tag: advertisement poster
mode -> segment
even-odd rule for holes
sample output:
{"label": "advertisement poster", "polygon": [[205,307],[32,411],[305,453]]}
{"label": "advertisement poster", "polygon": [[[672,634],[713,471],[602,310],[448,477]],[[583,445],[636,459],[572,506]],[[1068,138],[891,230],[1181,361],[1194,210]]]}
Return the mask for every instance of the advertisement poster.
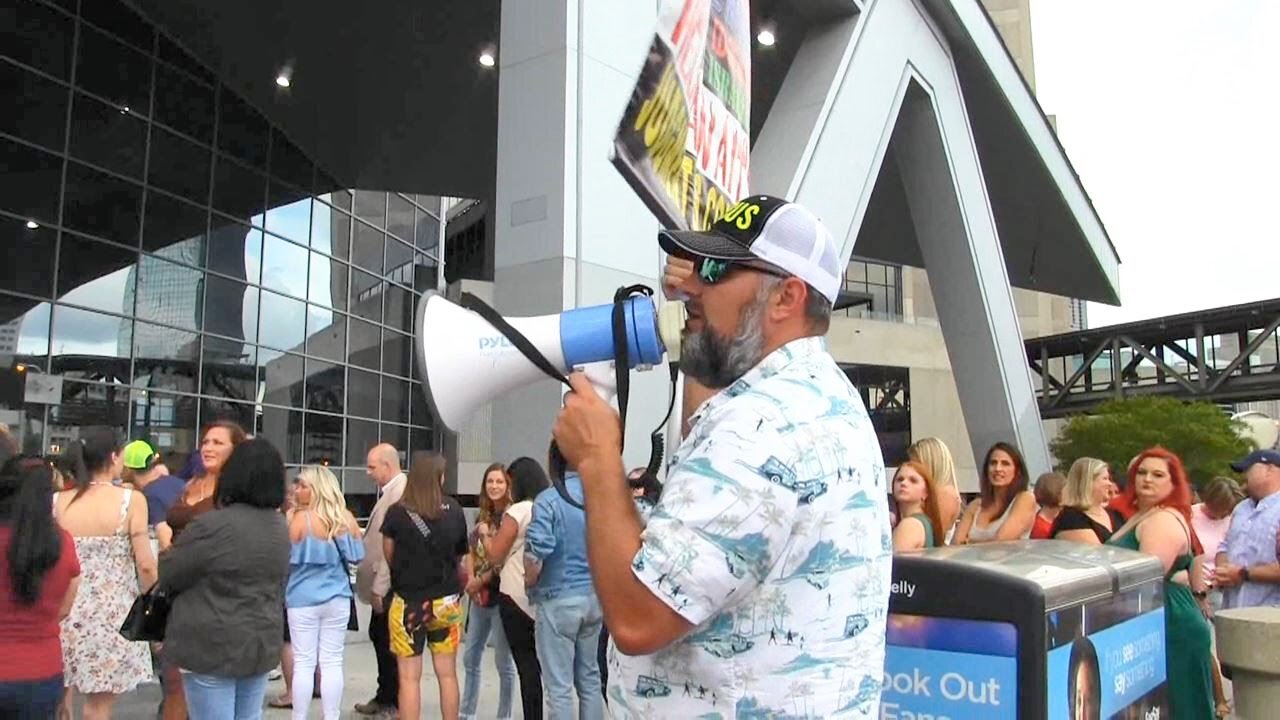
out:
{"label": "advertisement poster", "polygon": [[1052,720],[1096,720],[1113,718],[1151,720],[1170,717],[1166,699],[1164,610],[1157,597],[1142,597],[1130,592],[1106,601],[1051,613],[1046,621],[1050,647],[1047,660],[1047,719]]}
{"label": "advertisement poster", "polygon": [[885,680],[881,703],[880,720],[906,720],[910,718],[978,718],[997,720],[1017,718],[1017,629],[1009,623],[891,613],[887,622]]}
{"label": "advertisement poster", "polygon": [[747,192],[750,142],[750,17],[748,0],[660,0],[658,14],[658,25],[643,67],[620,124],[613,145],[612,162],[664,226],[674,229],[705,229]]}

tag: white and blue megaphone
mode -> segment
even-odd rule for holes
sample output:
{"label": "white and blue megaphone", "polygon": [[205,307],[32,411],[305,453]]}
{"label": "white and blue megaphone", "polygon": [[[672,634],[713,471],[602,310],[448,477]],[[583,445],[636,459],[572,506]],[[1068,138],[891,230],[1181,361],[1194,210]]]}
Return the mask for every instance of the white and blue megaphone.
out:
{"label": "white and blue megaphone", "polygon": [[[449,429],[457,432],[475,410],[513,389],[547,378],[547,374],[530,360],[508,337],[479,313],[456,304],[436,292],[426,292],[420,302],[415,323],[416,355],[424,385],[434,416]],[[502,319],[527,339],[557,371],[566,374],[579,367],[615,360],[614,304],[604,304],[549,315]],[[684,303],[668,302],[657,309],[649,296],[640,295],[621,300],[627,345],[627,357],[630,367],[651,367],[662,363],[665,354],[677,359],[685,317]],[[587,373],[602,394],[612,394],[612,373]]]}

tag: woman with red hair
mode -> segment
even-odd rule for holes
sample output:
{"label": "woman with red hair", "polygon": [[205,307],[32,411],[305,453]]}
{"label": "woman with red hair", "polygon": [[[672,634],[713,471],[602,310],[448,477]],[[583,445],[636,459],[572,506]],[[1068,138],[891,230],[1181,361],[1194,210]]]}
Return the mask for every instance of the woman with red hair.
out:
{"label": "woman with red hair", "polygon": [[1190,525],[1191,487],[1179,456],[1161,447],[1153,447],[1141,453],[1131,467],[1126,496],[1132,499],[1136,512],[1111,538],[1107,543],[1155,555],[1161,562],[1165,571],[1166,670],[1172,717],[1209,718],[1214,716],[1214,709],[1210,655],[1210,630],[1193,596],[1193,590],[1202,591],[1203,578],[1192,570],[1194,554]]}

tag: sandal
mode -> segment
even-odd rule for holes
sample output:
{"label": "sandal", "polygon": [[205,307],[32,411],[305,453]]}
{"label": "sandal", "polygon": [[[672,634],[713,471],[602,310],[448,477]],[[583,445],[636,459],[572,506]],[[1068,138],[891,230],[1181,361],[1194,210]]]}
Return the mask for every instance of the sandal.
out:
{"label": "sandal", "polygon": [[292,705],[291,696],[279,695],[268,700],[267,705],[272,708],[279,709],[291,709]]}
{"label": "sandal", "polygon": [[1216,704],[1216,717],[1221,718],[1226,718],[1230,716],[1232,711],[1231,705],[1229,702],[1223,701]]}

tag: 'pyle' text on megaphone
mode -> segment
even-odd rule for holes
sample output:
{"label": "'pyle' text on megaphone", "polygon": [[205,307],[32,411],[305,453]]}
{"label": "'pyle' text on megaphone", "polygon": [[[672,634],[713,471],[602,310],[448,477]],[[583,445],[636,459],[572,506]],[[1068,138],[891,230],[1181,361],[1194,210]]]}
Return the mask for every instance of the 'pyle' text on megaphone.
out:
{"label": "'pyle' text on megaphone", "polygon": [[[476,312],[457,305],[437,292],[426,292],[420,302],[416,320],[416,354],[425,388],[434,416],[450,430],[457,431],[474,411],[502,394],[547,377],[503,332]],[[614,304],[605,304],[548,315],[505,319],[560,372],[616,358],[613,325]],[[633,296],[622,302],[629,365],[636,368],[660,364],[665,354],[677,357],[685,319],[684,304],[676,302],[666,303],[658,310],[649,296]]]}

